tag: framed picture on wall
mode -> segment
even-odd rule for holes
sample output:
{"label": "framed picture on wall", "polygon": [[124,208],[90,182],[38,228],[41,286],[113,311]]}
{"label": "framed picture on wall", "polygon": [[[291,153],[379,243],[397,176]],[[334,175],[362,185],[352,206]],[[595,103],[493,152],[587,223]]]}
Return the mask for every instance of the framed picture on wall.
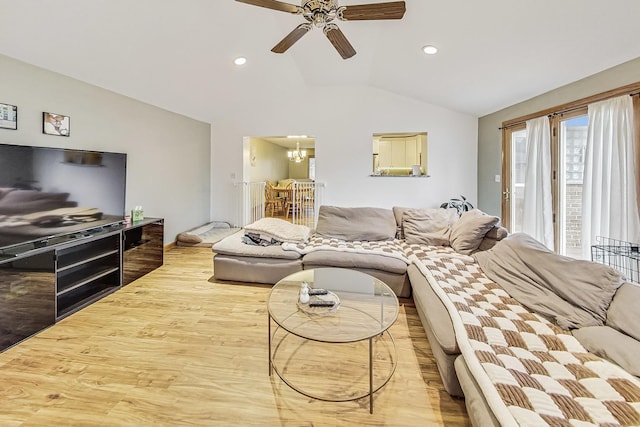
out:
{"label": "framed picture on wall", "polygon": [[64,136],[68,137],[70,134],[70,118],[71,117],[47,112],[43,112],[43,133],[49,135]]}
{"label": "framed picture on wall", "polygon": [[8,104],[0,103],[0,128],[4,129],[8,129],[17,130],[17,106],[12,105]]}

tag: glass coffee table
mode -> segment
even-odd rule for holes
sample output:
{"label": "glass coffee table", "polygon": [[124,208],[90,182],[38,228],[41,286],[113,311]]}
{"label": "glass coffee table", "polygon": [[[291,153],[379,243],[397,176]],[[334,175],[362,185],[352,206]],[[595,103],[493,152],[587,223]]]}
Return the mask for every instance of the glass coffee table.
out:
{"label": "glass coffee table", "polygon": [[[367,274],[354,270],[338,268],[318,268],[295,273],[284,278],[274,285],[268,298],[269,368],[270,377],[274,371],[289,387],[306,396],[316,399],[335,402],[351,401],[369,397],[369,411],[373,414],[373,394],[387,384],[394,372],[397,364],[397,353],[394,340],[388,330],[397,319],[399,310],[398,300],[393,291],[383,282]],[[311,304],[321,300],[334,302],[333,306],[315,306],[299,302],[299,294],[304,282],[310,290],[324,289],[328,294],[309,297]],[[329,396],[310,389],[309,383],[322,389],[325,380],[329,383],[331,375],[336,376],[335,382],[342,384],[327,385],[327,389],[342,396]],[[359,374],[367,364],[364,360],[357,360],[358,346],[368,349],[368,372]],[[368,386],[365,392],[349,389],[356,384],[366,382],[368,375]],[[338,349],[326,346],[336,344],[351,345],[355,348]],[[383,372],[374,379],[374,364],[377,372],[379,367],[384,367]]]}

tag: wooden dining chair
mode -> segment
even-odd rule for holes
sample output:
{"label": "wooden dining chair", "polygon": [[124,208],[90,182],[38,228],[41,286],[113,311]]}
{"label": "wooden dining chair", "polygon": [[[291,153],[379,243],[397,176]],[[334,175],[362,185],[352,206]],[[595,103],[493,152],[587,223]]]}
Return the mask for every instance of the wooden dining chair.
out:
{"label": "wooden dining chair", "polygon": [[268,215],[269,210],[270,210],[272,218],[275,214],[283,209],[283,203],[282,199],[278,198],[274,189],[270,182],[265,182],[265,215]]}
{"label": "wooden dining chair", "polygon": [[285,216],[288,220],[290,214],[293,216],[294,209],[295,210],[299,211],[300,207],[299,198],[299,192],[294,191],[294,181],[287,183],[286,190],[287,188],[286,194],[287,194],[284,208]]}

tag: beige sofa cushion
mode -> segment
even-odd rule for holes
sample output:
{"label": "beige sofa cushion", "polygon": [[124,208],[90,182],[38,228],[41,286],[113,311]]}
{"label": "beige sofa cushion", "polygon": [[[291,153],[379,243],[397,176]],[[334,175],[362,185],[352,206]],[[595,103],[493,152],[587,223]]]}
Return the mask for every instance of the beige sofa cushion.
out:
{"label": "beige sofa cushion", "polygon": [[263,246],[243,244],[242,238],[244,235],[244,230],[241,230],[236,233],[223,239],[212,246],[212,251],[218,254],[243,257],[263,258],[286,259],[292,260],[301,258],[303,256],[299,253],[294,251],[287,251],[283,250],[281,245]]}
{"label": "beige sofa cushion", "polygon": [[402,227],[407,244],[420,244],[446,246],[450,246],[450,236],[453,224],[458,220],[457,209],[450,209],[435,208],[431,209],[411,209],[405,210],[402,219]]}
{"label": "beige sofa cushion", "polygon": [[618,288],[607,311],[605,324],[626,334],[640,341],[640,311],[638,305],[640,301],[640,286],[630,283],[625,283],[619,288]]}
{"label": "beige sofa cushion", "polygon": [[499,217],[491,216],[477,209],[473,209],[470,211],[464,212],[458,221],[453,224],[450,237],[451,245],[458,253],[469,255],[478,249],[485,235],[499,223]]}
{"label": "beige sofa cushion", "polygon": [[390,272],[396,274],[405,274],[407,269],[407,263],[400,259],[371,253],[366,254],[329,250],[317,250],[304,255],[303,262],[304,265],[324,266],[357,269],[372,269]]}
{"label": "beige sofa cushion", "polygon": [[631,374],[636,376],[640,376],[640,359],[638,356],[640,353],[640,342],[633,338],[607,326],[591,326],[577,329],[572,331],[577,340],[590,352],[615,363]]}
{"label": "beige sofa cushion", "polygon": [[390,209],[367,207],[339,207],[322,205],[319,210],[319,214],[316,229],[316,233],[322,236],[332,238],[353,241],[369,241],[392,240],[395,238],[396,230],[396,225],[393,213]]}
{"label": "beige sofa cushion", "polygon": [[394,206],[392,209],[396,223],[396,238],[400,239],[404,239],[404,232],[402,226],[402,222],[405,211],[410,210],[416,208],[398,207]]}
{"label": "beige sofa cushion", "polygon": [[454,328],[448,311],[441,299],[435,292],[427,279],[417,266],[410,265],[408,271],[411,281],[413,296],[417,309],[423,311],[421,313],[428,324],[435,338],[436,343],[431,343],[432,347],[436,345],[441,348],[447,354],[460,354],[460,350],[456,341]]}
{"label": "beige sofa cushion", "polygon": [[289,275],[297,272],[302,271],[302,259],[280,259],[260,257],[239,256],[215,254],[213,258],[214,267],[213,272],[216,280],[224,280],[236,282],[243,282],[267,284],[274,284]]}

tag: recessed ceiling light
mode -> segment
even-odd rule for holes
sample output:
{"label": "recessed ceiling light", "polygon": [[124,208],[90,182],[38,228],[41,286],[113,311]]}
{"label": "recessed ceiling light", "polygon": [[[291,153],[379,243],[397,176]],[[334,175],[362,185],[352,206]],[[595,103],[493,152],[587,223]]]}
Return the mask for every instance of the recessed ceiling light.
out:
{"label": "recessed ceiling light", "polygon": [[422,49],[425,54],[432,55],[437,53],[438,52],[438,48],[434,46],[430,45],[427,45],[422,48]]}
{"label": "recessed ceiling light", "polygon": [[240,66],[246,64],[247,60],[247,58],[242,56],[234,59],[234,64],[238,66]]}

